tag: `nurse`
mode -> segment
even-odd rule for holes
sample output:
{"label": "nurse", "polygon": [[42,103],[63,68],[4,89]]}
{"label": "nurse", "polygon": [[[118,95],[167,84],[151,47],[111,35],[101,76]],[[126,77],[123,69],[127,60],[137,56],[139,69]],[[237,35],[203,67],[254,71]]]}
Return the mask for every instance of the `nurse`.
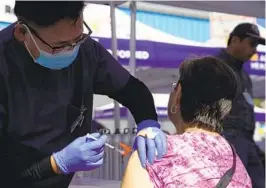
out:
{"label": "nurse", "polygon": [[[151,127],[153,131],[158,133],[154,140],[146,140],[142,137],[137,137],[134,146],[139,152],[139,157],[141,164],[145,164],[148,159],[152,164],[156,148],[160,159],[166,151],[166,138],[159,125],[152,95],[146,86],[140,81],[131,75],[100,44],[90,38],[91,30],[83,19],[84,2],[80,1],[72,2],[30,2],[16,1],[14,12],[19,20],[0,32],[0,156],[1,165],[0,182],[7,187],[54,187],[58,188],[67,187],[76,171],[86,171],[95,169],[103,165],[104,145],[107,137],[94,133],[92,134],[99,139],[96,141],[88,139],[85,135],[90,132],[93,100],[93,94],[106,95],[124,105],[131,111],[138,126],[138,133]],[[83,32],[84,25],[88,29],[88,33]]]}

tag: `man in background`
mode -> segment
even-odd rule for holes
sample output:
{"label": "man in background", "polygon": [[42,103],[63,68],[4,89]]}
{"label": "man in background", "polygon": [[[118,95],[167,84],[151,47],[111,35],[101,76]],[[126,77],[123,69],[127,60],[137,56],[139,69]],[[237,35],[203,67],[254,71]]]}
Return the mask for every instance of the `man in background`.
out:
{"label": "man in background", "polygon": [[252,87],[252,83],[250,78],[243,68],[244,63],[250,59],[256,52],[257,44],[265,45],[265,39],[261,37],[257,26],[249,23],[243,23],[238,25],[237,25],[231,33],[229,37],[227,48],[221,51],[218,56],[218,57],[230,66],[234,71],[238,80],[238,94],[233,102],[232,109],[230,113],[224,122],[223,126],[226,139],[232,143],[236,149],[252,180],[253,186],[255,188],[264,188],[265,184],[264,163],[265,157],[264,153],[260,150],[253,140],[253,136],[255,128],[255,123]]}

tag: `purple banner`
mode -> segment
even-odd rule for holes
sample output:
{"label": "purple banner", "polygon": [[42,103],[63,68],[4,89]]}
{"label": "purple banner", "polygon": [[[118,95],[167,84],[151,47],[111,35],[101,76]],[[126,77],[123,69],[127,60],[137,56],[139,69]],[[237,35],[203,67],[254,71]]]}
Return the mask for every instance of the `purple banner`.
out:
{"label": "purple banner", "polygon": [[252,75],[266,76],[265,75],[265,71],[266,69],[265,64],[266,58],[265,53],[261,52],[256,52],[258,53],[254,54],[250,61],[244,64],[244,67],[247,72]]}
{"label": "purple banner", "polygon": [[[108,110],[96,111],[95,110],[95,114],[94,118],[97,120],[98,119],[109,119],[114,118],[114,109],[106,109]],[[168,117],[167,112],[167,108],[163,107],[157,107],[156,110],[158,117],[162,119],[167,119]],[[258,122],[265,122],[265,113],[255,113],[255,120]],[[120,109],[120,117],[123,119],[127,118],[128,116],[127,117],[128,112],[127,108],[123,107],[121,108]]]}
{"label": "purple banner", "polygon": [[[136,60],[137,66],[162,67],[160,68],[177,68],[180,64],[182,62],[186,59],[198,56],[215,55],[219,53],[220,48],[198,47],[192,46],[188,46],[173,44],[157,42],[149,41],[138,40],[136,43]],[[265,76],[265,53],[259,52],[253,56],[252,61],[246,63],[245,68],[249,74]],[[119,62],[124,65],[128,65],[130,56],[129,44],[129,40],[125,39],[118,39],[118,51],[117,51]],[[93,38],[98,41],[111,53],[111,39],[107,38]]]}

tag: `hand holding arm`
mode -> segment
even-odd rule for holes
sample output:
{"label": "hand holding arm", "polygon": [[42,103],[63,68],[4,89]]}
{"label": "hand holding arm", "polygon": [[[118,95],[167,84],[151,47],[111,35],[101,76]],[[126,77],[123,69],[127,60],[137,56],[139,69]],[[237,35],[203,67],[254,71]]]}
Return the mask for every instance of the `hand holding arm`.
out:
{"label": "hand holding arm", "polygon": [[[153,164],[155,157],[160,160],[167,152],[167,139],[166,135],[160,128],[160,127],[159,123],[153,120],[145,120],[138,125],[138,131],[136,139],[135,139],[133,148],[138,150],[139,158],[142,166],[145,168],[146,160],[148,159],[149,164]],[[157,157],[156,155],[157,152]]]}

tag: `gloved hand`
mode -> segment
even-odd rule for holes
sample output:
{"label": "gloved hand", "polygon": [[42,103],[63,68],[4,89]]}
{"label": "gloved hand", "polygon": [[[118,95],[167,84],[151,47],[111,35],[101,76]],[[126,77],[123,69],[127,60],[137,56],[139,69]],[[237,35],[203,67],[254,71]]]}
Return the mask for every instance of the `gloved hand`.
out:
{"label": "gloved hand", "polygon": [[140,131],[142,132],[146,130],[150,127],[155,136],[155,138],[147,138],[138,135],[135,140],[133,148],[138,150],[139,157],[142,165],[145,169],[145,165],[148,157],[148,163],[153,164],[156,154],[156,150],[158,154],[156,158],[161,159],[167,152],[167,142],[166,135],[160,128],[160,127],[159,123],[153,120],[145,120],[138,124],[138,128],[137,135]]}
{"label": "gloved hand", "polygon": [[94,133],[90,135],[92,136],[98,139],[99,140],[93,140],[85,136],[81,137],[78,138],[71,143],[59,152],[53,153],[53,157],[57,165],[63,174],[68,174],[72,172],[81,171],[86,171],[95,169],[99,167],[103,164],[104,148],[104,143],[105,145],[107,139],[106,135],[101,136],[99,133]]}

